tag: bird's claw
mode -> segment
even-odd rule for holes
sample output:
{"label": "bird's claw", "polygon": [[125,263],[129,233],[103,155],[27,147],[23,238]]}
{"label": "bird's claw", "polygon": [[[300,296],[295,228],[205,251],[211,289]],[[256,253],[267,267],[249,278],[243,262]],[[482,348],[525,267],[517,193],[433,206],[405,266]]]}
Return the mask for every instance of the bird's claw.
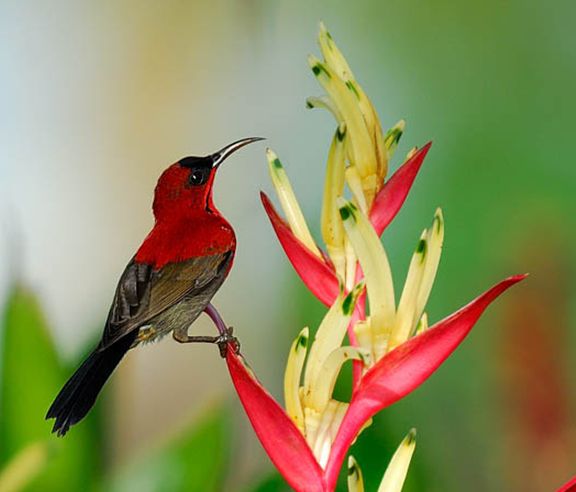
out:
{"label": "bird's claw", "polygon": [[222,358],[226,358],[227,351],[230,347],[236,354],[239,353],[240,347],[240,343],[238,339],[233,335],[233,327],[228,327],[225,332],[218,337],[215,341],[216,345],[217,344]]}

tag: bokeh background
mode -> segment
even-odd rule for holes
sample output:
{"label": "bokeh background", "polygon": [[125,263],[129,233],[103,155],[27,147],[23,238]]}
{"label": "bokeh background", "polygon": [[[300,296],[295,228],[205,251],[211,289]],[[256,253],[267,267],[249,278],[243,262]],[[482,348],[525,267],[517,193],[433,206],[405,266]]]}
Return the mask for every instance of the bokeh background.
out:
{"label": "bokeh background", "polygon": [[[531,278],[499,300],[454,355],[419,390],[380,414],[353,450],[365,474],[368,490],[374,490],[396,445],[411,427],[418,428],[418,443],[405,491],[553,490],[576,472],[575,387],[575,183],[576,45],[573,32],[576,4],[569,0],[486,0],[479,2],[404,0],[333,2],[243,0],[90,2],[5,0],[0,3],[0,296],[3,310],[0,349],[0,468],[29,443],[46,441],[51,425],[41,420],[55,392],[99,336],[119,274],[153,223],[150,208],[155,180],[165,167],[185,155],[209,153],[237,138],[262,134],[283,160],[312,227],[317,233],[324,165],[334,124],[329,114],[305,109],[304,98],[321,92],[307,66],[306,54],[318,51],[314,41],[320,19],[326,23],[379,112],[385,128],[405,117],[407,126],[398,154],[433,139],[434,145],[405,206],[384,237],[399,289],[415,242],[439,205],[443,207],[447,226],[444,253],[429,310],[431,321],[440,319],[504,276],[529,271]],[[114,376],[92,416],[63,439],[49,438],[47,465],[26,490],[178,491],[185,490],[275,491],[285,489],[252,434],[231,387],[224,364],[213,347],[180,346],[168,340],[130,353]],[[235,268],[214,301],[242,340],[243,351],[264,383],[279,397],[283,368],[290,341],[304,325],[316,327],[324,311],[296,277],[282,253],[259,202],[258,190],[270,190],[263,149],[254,144],[236,155],[220,170],[215,193],[218,206],[238,230],[239,248]],[[200,318],[195,331],[210,332],[210,323]]]}

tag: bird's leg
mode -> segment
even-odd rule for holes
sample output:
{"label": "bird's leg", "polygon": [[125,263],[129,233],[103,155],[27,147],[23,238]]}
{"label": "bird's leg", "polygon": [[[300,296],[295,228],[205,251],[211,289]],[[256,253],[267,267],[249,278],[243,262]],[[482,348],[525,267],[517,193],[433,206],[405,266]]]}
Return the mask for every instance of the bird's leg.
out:
{"label": "bird's leg", "polygon": [[209,303],[204,311],[211,319],[220,333],[220,335],[215,342],[218,346],[222,357],[226,358],[226,351],[229,343],[231,344],[237,354],[240,348],[240,344],[237,338],[233,336],[233,328],[226,325],[216,308],[210,303]]}
{"label": "bird's leg", "polygon": [[222,336],[226,335],[231,328],[227,327],[225,323],[216,308],[209,302],[204,311],[209,317],[210,317],[220,334]]}
{"label": "bird's leg", "polygon": [[188,335],[188,327],[182,328],[184,327],[178,328],[173,331],[173,339],[180,343],[214,343],[218,345],[222,357],[225,357],[228,344],[231,343],[233,346],[235,351],[238,352],[240,345],[236,337],[233,336],[233,328],[227,326],[216,309],[212,304],[209,304],[204,310],[214,323],[220,334],[219,336],[192,336]]}

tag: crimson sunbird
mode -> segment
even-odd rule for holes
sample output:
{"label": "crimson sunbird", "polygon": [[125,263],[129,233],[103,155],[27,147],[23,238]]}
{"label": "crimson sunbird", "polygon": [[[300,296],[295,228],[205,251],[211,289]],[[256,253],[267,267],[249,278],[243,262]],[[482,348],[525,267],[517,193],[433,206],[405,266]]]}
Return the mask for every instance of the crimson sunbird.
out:
{"label": "crimson sunbird", "polygon": [[55,418],[53,431],[62,436],[86,415],[93,405],[104,384],[127,351],[143,343],[157,340],[171,332],[175,340],[181,343],[198,342],[214,342],[222,346],[229,341],[230,333],[226,331],[218,337],[188,335],[188,328],[204,310],[216,322],[221,319],[210,301],[229,273],[234,259],[236,243],[234,230],[213,204],[212,192],[215,175],[220,164],[231,154],[245,145],[262,139],[256,136],[234,142],[215,153],[204,157],[186,157],[167,168],[159,178],[155,191],[153,205],[155,225],[121,275],[105,325],[101,342],[64,385],[49,409],[46,418]]}

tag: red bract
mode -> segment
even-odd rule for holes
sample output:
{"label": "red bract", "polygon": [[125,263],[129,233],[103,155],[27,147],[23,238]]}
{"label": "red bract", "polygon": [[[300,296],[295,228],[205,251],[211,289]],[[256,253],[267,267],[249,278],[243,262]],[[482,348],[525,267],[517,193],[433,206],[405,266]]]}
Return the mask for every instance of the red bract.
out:
{"label": "red bract", "polygon": [[261,191],[261,199],[267,214],[278,238],[287,256],[294,268],[305,284],[316,297],[327,306],[331,305],[336,298],[339,292],[339,282],[331,266],[310,251],[292,232],[288,224],[279,216],[267,195]]}
{"label": "red bract", "polygon": [[398,169],[384,185],[376,196],[371,208],[369,216],[371,222],[379,237],[397,214],[404,202],[410,190],[418,172],[432,144],[430,141],[424,147],[419,150]]}
{"label": "red bract", "polygon": [[326,490],[323,484],[323,473],[303,436],[283,409],[257,380],[233,347],[229,346],[226,357],[228,368],[236,390],[255,432],[271,460],[292,488],[298,491],[314,492]]}
{"label": "red bract", "polygon": [[557,492],[576,492],[576,476],[575,476],[568,482],[561,487],[559,488]]}
{"label": "red bract", "polygon": [[258,382],[233,350],[228,350],[227,359],[229,370],[240,399],[260,441],[273,462],[289,484],[298,491],[334,490],[343,459],[363,425],[376,413],[407,395],[425,381],[459,345],[491,302],[508,288],[523,279],[525,275],[517,275],[504,280],[450,316],[439,322],[420,335],[409,340],[384,356],[361,379],[355,390],[349,407],[333,444],[326,469],[322,471],[302,435],[281,407]]}
{"label": "red bract", "polygon": [[525,278],[524,274],[505,279],[465,306],[418,336],[410,339],[387,354],[381,359],[363,376],[352,397],[351,403],[334,443],[326,471],[328,476],[337,475],[347,450],[364,424],[379,411],[394,403],[414,390],[426,380],[458,346],[470,331],[480,316],[492,301],[511,286]]}

